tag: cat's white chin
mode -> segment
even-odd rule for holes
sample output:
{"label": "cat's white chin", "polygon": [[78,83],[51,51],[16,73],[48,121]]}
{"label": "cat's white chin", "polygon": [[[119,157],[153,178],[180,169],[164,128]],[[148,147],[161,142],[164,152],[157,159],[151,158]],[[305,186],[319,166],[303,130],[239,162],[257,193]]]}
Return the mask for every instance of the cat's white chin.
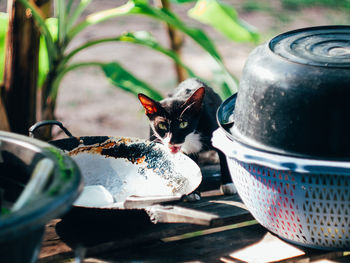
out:
{"label": "cat's white chin", "polygon": [[194,132],[189,134],[185,137],[185,139],[184,143],[180,144],[171,144],[170,141],[171,136],[165,136],[167,137],[161,139],[163,145],[168,145],[168,149],[171,153],[175,154],[179,152],[182,152],[189,155],[190,154],[199,153],[202,149],[202,143],[200,139],[200,134]]}

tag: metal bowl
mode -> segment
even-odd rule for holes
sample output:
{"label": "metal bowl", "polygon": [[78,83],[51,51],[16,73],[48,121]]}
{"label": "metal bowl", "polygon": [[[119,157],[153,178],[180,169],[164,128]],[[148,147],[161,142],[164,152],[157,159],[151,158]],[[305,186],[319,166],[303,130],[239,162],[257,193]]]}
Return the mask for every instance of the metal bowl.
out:
{"label": "metal bowl", "polygon": [[306,28],[285,33],[277,36],[267,43],[256,48],[249,56],[244,68],[240,84],[235,111],[224,113],[231,116],[234,126],[227,130],[234,139],[248,146],[261,150],[287,155],[327,159],[350,159],[350,123],[347,119],[350,114],[350,26],[325,26],[321,27]]}
{"label": "metal bowl", "polygon": [[[82,189],[82,183],[79,169],[72,159],[64,154],[61,150],[51,145],[32,138],[12,133],[0,131],[0,209],[2,213],[0,213],[0,262],[19,263],[34,262],[38,255],[40,248],[45,225],[50,220],[58,217],[62,215],[70,209],[72,204]],[[40,189],[26,199],[20,199],[25,200],[19,208],[19,200],[32,182],[34,173],[36,179],[47,179]],[[43,160],[50,160],[52,170],[37,172],[35,170]],[[39,185],[32,185],[38,190]]]}

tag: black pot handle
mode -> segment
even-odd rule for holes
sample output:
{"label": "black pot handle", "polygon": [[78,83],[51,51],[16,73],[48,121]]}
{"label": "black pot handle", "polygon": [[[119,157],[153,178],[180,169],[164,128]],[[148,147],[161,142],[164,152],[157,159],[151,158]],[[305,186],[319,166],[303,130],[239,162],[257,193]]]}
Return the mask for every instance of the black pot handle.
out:
{"label": "black pot handle", "polygon": [[221,104],[217,111],[217,121],[220,126],[226,130],[227,129],[231,128],[234,124],[233,120],[231,119],[230,118],[235,108],[235,106],[237,98],[237,93],[236,93],[232,95]]}
{"label": "black pot handle", "polygon": [[38,122],[33,125],[29,128],[29,136],[34,138],[34,134],[35,130],[43,126],[50,125],[56,125],[60,127],[68,137],[74,137],[69,131],[68,129],[64,127],[62,123],[56,120],[44,120],[39,122]]}

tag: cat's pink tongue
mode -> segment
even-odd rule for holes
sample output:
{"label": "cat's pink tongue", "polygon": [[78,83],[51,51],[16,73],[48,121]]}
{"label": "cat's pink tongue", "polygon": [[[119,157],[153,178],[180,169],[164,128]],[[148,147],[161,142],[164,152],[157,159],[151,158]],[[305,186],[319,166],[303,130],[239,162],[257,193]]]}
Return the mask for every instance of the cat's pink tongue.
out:
{"label": "cat's pink tongue", "polygon": [[172,154],[173,153],[174,154],[180,151],[181,147],[180,146],[170,145],[169,144],[169,148]]}

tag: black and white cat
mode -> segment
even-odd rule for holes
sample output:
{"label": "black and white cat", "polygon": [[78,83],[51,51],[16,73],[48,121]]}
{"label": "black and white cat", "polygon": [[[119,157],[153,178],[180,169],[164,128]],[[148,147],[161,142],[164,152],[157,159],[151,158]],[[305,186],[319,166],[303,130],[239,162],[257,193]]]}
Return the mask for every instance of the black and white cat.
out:
{"label": "black and white cat", "polygon": [[[139,94],[138,97],[150,121],[151,133],[150,139],[159,141],[168,147],[171,152],[175,154],[180,151],[188,155],[196,161],[199,152],[214,149],[211,143],[212,134],[218,127],[216,119],[216,112],[221,103],[221,99],[211,88],[201,81],[195,78],[191,78],[184,81],[175,89],[173,93],[166,98],[158,102],[143,94]],[[236,191],[229,173],[226,159],[224,154],[220,151],[215,149],[218,153],[220,161],[221,173],[222,189],[225,194],[234,194]]]}

